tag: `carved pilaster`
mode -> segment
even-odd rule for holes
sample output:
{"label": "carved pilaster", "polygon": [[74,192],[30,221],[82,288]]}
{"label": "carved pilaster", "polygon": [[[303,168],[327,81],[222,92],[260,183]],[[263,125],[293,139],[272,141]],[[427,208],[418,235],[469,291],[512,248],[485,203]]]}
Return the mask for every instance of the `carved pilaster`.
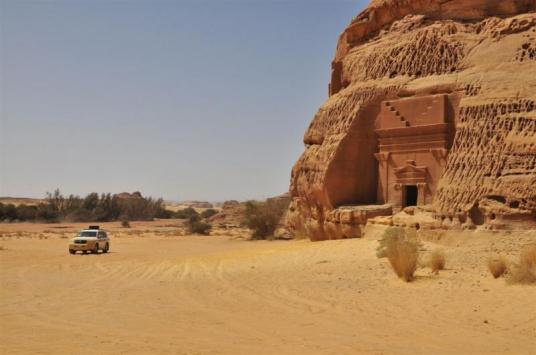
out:
{"label": "carved pilaster", "polygon": [[388,172],[389,166],[388,162],[391,152],[382,152],[373,154],[378,161],[380,166],[379,173],[379,177],[381,181],[382,191],[382,199],[385,204],[388,200],[389,196],[388,195],[389,185],[388,176]]}
{"label": "carved pilaster", "polygon": [[387,162],[391,153],[389,152],[382,152],[378,153],[375,153],[374,155],[375,157],[380,163]]}
{"label": "carved pilaster", "polygon": [[435,159],[441,161],[445,161],[447,157],[448,153],[448,149],[444,148],[433,148],[431,149],[430,150],[431,154],[433,155]]}
{"label": "carved pilaster", "polygon": [[427,184],[425,183],[417,183],[418,195],[418,199],[417,204],[418,206],[427,204],[426,203],[426,188]]}

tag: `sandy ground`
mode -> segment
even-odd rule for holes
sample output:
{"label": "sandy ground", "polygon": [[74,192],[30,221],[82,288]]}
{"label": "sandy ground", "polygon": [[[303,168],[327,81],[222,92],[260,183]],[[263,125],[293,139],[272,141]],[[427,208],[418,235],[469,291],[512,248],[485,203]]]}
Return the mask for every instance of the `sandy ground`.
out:
{"label": "sandy ground", "polygon": [[[441,240],[425,244],[426,253],[439,246],[445,250],[447,257],[447,270],[433,276],[428,269],[419,269],[417,280],[408,284],[396,278],[386,260],[375,258],[376,240],[374,230],[368,231],[365,239],[322,242],[295,241],[251,242],[225,236],[200,237],[150,233],[146,230],[160,224],[142,225],[142,234],[112,233],[111,254],[70,256],[67,252],[67,238],[37,230],[51,226],[1,226],[0,251],[0,353],[9,354],[358,354],[536,354],[536,286],[507,285],[503,279],[495,280],[487,273],[485,260],[498,252],[515,259],[521,245],[536,240],[534,233],[440,235],[427,238]],[[17,233],[13,228],[32,229],[42,235]]]}

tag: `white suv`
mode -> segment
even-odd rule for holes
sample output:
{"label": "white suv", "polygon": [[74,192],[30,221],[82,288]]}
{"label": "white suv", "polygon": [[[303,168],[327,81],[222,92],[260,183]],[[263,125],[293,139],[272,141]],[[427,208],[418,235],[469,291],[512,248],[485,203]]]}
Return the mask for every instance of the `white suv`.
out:
{"label": "white suv", "polygon": [[78,235],[71,239],[69,246],[69,253],[74,254],[78,251],[82,251],[84,254],[88,252],[98,253],[101,249],[103,253],[107,253],[109,251],[110,245],[109,237],[105,231],[100,229],[99,226],[91,226],[87,229],[81,230]]}

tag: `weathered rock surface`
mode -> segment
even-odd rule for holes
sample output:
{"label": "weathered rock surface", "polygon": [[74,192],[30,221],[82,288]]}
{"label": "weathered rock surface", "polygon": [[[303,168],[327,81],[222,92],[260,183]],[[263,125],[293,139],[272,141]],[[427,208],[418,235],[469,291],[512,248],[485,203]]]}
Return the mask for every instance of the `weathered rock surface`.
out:
{"label": "weathered rock surface", "polygon": [[177,205],[185,207],[197,208],[202,209],[207,209],[212,208],[214,207],[212,203],[205,201],[198,201],[194,200],[192,201],[182,201],[177,203]]}
{"label": "weathered rock surface", "polygon": [[223,203],[219,212],[213,216],[209,218],[210,222],[218,225],[221,227],[239,227],[243,223],[246,206],[245,202],[240,202],[236,200],[230,200]]}
{"label": "weathered rock surface", "polygon": [[127,192],[124,192],[116,194],[114,196],[120,199],[128,200],[131,199],[139,199],[143,198],[143,197],[141,193],[142,192],[136,191],[131,193]]}
{"label": "weathered rock surface", "polygon": [[341,206],[356,205],[391,204],[395,213],[408,205],[431,205],[431,212],[438,221],[452,221],[453,226],[467,225],[526,226],[536,223],[536,13],[536,0],[398,0],[377,0],[353,20],[340,36],[334,60],[328,99],[318,111],[304,136],[305,151],[293,168],[290,189],[292,201],[287,220],[290,229],[305,231],[315,240],[339,238],[352,234],[339,232],[342,225],[334,226],[331,218]]}

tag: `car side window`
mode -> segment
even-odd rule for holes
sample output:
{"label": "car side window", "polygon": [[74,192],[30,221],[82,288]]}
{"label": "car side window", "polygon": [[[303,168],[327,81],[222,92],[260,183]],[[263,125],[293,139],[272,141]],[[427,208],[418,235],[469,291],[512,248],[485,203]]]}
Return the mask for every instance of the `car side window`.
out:
{"label": "car side window", "polygon": [[104,238],[104,233],[102,232],[98,232],[98,236],[99,238],[100,239]]}

